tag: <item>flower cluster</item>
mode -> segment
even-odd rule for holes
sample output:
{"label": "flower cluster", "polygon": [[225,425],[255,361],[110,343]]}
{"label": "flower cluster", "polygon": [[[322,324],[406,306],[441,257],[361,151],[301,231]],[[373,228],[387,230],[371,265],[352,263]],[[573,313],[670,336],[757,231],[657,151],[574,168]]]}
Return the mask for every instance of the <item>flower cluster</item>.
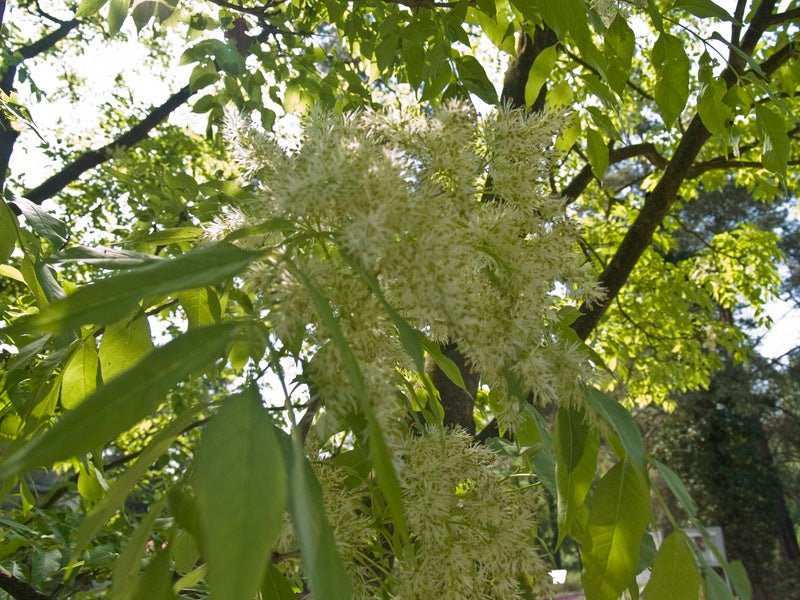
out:
{"label": "flower cluster", "polygon": [[[420,435],[403,437],[396,450],[404,460],[401,482],[407,523],[414,550],[402,556],[389,556],[379,541],[382,534],[374,521],[367,518],[369,491],[344,469],[332,465],[327,461],[314,461],[314,469],[322,487],[325,512],[333,529],[338,551],[351,578],[354,598],[366,600],[386,596],[400,600],[426,600],[430,598],[457,600],[468,598],[506,600],[523,597],[522,586],[535,590],[534,597],[547,597],[549,576],[537,542],[537,514],[541,513],[544,500],[537,487],[505,476],[506,467],[495,453],[483,446],[472,445],[469,434],[433,427]],[[293,553],[298,547],[291,523],[287,516],[276,550],[280,553]],[[294,565],[288,564],[283,567],[290,571]]]}
{"label": "flower cluster", "polygon": [[[512,372],[525,390],[544,400],[571,400],[577,382],[591,372],[582,353],[556,336],[559,308],[568,302],[591,301],[598,293],[591,275],[575,249],[577,230],[566,214],[563,200],[551,194],[546,183],[554,162],[553,143],[565,115],[502,110],[481,120],[466,106],[453,103],[426,115],[420,111],[366,112],[343,116],[313,112],[305,118],[302,138],[296,148],[284,149],[275,138],[239,124],[229,127],[239,160],[261,187],[258,199],[245,208],[247,223],[292,223],[291,231],[282,230],[263,236],[262,242],[276,249],[275,256],[250,274],[250,283],[260,290],[275,334],[290,347],[313,347],[316,352],[309,374],[323,395],[327,410],[344,415],[356,407],[340,348],[333,345],[305,284],[292,274],[300,269],[330,301],[344,334],[365,375],[371,406],[390,424],[398,366],[410,366],[385,304],[437,342],[456,341],[486,385],[502,392]],[[519,399],[497,409],[502,426],[514,427]],[[368,283],[368,277],[379,283],[381,298]]]}

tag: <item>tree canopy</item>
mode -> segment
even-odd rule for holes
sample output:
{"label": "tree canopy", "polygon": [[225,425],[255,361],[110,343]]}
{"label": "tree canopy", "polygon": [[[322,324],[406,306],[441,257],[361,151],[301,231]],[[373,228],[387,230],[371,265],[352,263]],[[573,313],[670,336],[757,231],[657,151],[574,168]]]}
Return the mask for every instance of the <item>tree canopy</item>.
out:
{"label": "tree canopy", "polygon": [[[765,326],[764,307],[798,276],[793,229],[778,210],[798,184],[798,5],[760,0],[723,7],[710,0],[620,2],[572,0],[351,1],[83,0],[77,5],[21,0],[0,4],[2,64],[0,75],[0,309],[4,319],[0,389],[0,477],[5,529],[0,540],[0,589],[14,599],[45,598],[537,598],[551,595],[548,554],[579,547],[583,590],[589,600],[639,596],[636,575],[648,570],[647,598],[749,598],[753,592],[742,562],[716,557],[724,569],[715,571],[679,527],[702,528],[712,500],[699,493],[699,507],[676,472],[649,453],[632,413],[644,406],[679,407],[700,430],[705,424],[763,442],[761,427],[705,392],[718,369],[751,354],[741,309]],[[119,72],[112,94],[93,107],[91,128],[66,116],[53,130],[36,126],[48,101],[79,107],[94,103],[91,76],[71,66],[79,55],[106,57],[122,42],[143,49],[135,75]],[[655,513],[674,530],[655,551]],[[142,70],[155,74],[156,95],[143,103]],[[37,146],[43,168],[17,158]],[[557,525],[552,541],[545,539],[550,514]]]}

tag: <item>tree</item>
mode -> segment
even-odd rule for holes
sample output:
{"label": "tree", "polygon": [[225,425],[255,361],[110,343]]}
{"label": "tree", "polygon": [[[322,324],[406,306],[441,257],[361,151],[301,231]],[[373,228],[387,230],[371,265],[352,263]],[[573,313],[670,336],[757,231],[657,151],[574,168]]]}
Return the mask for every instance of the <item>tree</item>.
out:
{"label": "tree", "polygon": [[[74,18],[45,13],[37,2],[16,7],[47,22],[36,42],[15,21],[5,23],[4,94],[10,94],[27,61],[57,50],[74,30],[83,42],[103,28],[118,33],[130,10],[144,43],[159,47],[167,27],[179,23],[198,40],[181,57],[195,65],[188,84],[137,120],[127,113],[110,134],[112,142],[77,152],[61,148],[65,166],[2,207],[3,270],[15,282],[4,290],[9,327],[4,332],[15,353],[5,361],[3,431],[9,445],[0,467],[6,493],[18,499],[21,519],[34,519],[38,530],[62,532],[55,547],[31,546],[25,531],[9,542],[30,573],[10,571],[0,586],[13,595],[26,581],[55,594],[92,594],[111,578],[115,595],[158,591],[166,598],[208,580],[213,597],[292,597],[291,587],[327,597],[396,593],[407,598],[436,588],[444,596],[543,594],[545,568],[533,544],[539,495],[528,485],[535,474],[558,499],[558,544],[568,535],[582,544],[583,580],[589,598],[616,598],[632,584],[649,520],[649,478],[658,473],[695,518],[691,501],[672,471],[648,457],[628,411],[604,391],[630,390],[629,403],[663,402],[668,393],[706,385],[721,360],[709,340],[737,352],[744,338],[732,323],[716,318],[743,298],[758,309],[777,288],[778,251],[774,237],[749,228],[713,238],[708,249],[677,267],[669,254],[682,227],[675,208],[691,204],[698,188],[719,189],[729,180],[768,200],[796,181],[793,114],[798,64],[793,9],[779,10],[768,0],[747,7],[742,1],[731,14],[711,2],[646,6],[647,33],[630,28],[637,16],[604,4],[526,2],[268,3],[260,6],[217,1],[218,13],[170,2],[111,2],[104,20],[97,16],[102,2],[82,2]],[[88,194],[59,196],[69,215],[71,205],[109,209],[98,192],[111,186],[127,190],[135,218],[127,249],[88,248],[67,243],[70,228],[38,206],[100,165],[102,176],[78,183]],[[162,122],[173,110],[203,89],[193,110],[209,114],[208,137],[217,136],[225,105],[256,113],[233,132],[250,174],[240,187],[218,165],[218,145],[192,171],[165,152],[193,141]],[[393,117],[336,117],[324,110],[308,117],[303,145],[288,155],[256,123],[269,130],[276,119],[264,98],[272,98],[290,109],[315,104],[337,112],[374,104],[373,91],[392,98],[400,88],[432,110]],[[90,509],[75,537],[48,521],[25,473],[58,461]],[[151,492],[143,504],[146,510],[110,574],[102,560],[110,551],[84,552],[136,483],[145,474]],[[676,532],[655,559],[648,597],[669,596],[677,586],[696,598],[701,583],[688,540]],[[500,95],[470,47],[485,37],[511,58]],[[3,113],[2,172],[5,176],[24,113],[16,98],[7,95]],[[451,102],[471,95],[515,109],[476,123],[473,114]],[[118,519],[101,532],[92,549],[118,547],[129,531]],[[287,402],[267,411],[257,396],[269,376]],[[149,325],[162,318],[173,323],[170,341],[153,350]],[[155,151],[166,188],[142,176]],[[600,438],[616,459],[598,473]],[[736,565],[725,565],[739,595],[747,595]],[[714,573],[704,572],[707,593],[724,594]],[[122,178],[109,160],[130,148]],[[104,495],[103,486],[111,466],[126,466]],[[173,317],[180,306],[190,327],[183,333]],[[69,278],[93,282],[66,295]],[[499,455],[448,428],[456,424]],[[714,61],[715,40],[728,49],[723,61]],[[622,381],[600,377],[604,365],[616,370]],[[538,408],[554,415],[552,437]],[[157,526],[164,510],[175,519],[170,528]],[[70,482],[54,505],[75,497]],[[571,117],[555,117],[561,106],[576,106]],[[146,545],[153,546],[140,576],[139,563]],[[123,270],[101,278],[97,269]]]}

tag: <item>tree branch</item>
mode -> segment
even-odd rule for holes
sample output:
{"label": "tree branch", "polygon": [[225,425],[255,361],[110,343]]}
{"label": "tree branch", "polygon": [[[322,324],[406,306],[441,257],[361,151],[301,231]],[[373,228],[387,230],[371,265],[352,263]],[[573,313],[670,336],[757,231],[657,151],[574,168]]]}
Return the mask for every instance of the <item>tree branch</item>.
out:
{"label": "tree branch", "polygon": [[27,191],[24,196],[33,202],[39,204],[58,193],[69,184],[77,179],[85,172],[101,164],[109,159],[115,151],[125,150],[146,138],[151,131],[171,114],[175,109],[188,100],[193,93],[187,85],[174,94],[161,105],[153,109],[145,118],[122,134],[117,138],[99,149],[87,151],[54,175],[50,177],[38,186]]}
{"label": "tree branch", "polygon": [[796,8],[780,13],[773,14],[766,22],[766,26],[767,28],[787,22],[800,20],[800,8]]}
{"label": "tree branch", "polygon": [[[756,161],[733,159],[725,159],[720,157],[711,160],[702,162],[695,165],[691,168],[687,174],[687,179],[694,179],[709,171],[722,169],[735,168],[764,168],[762,161]],[[787,164],[791,166],[800,165],[800,160],[790,160]]]}
{"label": "tree branch", "polygon": [[20,47],[15,51],[20,53],[22,59],[13,64],[18,64],[22,60],[26,60],[34,57],[48,50],[68,35],[74,29],[82,23],[76,19],[64,22],[55,30],[36,41],[28,45]]}
{"label": "tree branch", "polygon": [[[622,147],[611,149],[609,153],[609,164],[614,164],[622,161],[641,156],[645,158],[658,169],[665,169],[668,162],[658,151],[654,144],[650,143],[640,143]],[[562,191],[560,195],[567,199],[570,203],[576,200],[585,189],[591,181],[593,177],[591,167],[587,163]]]}
{"label": "tree branch", "polygon": [[40,592],[25,582],[14,576],[4,568],[0,567],[0,589],[2,589],[10,595],[16,600],[50,600],[50,597]]}

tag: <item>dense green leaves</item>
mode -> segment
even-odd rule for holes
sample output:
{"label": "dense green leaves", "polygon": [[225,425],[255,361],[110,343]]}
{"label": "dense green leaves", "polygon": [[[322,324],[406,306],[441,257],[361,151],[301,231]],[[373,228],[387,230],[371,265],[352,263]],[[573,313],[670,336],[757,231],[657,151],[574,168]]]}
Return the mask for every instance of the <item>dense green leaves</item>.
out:
{"label": "dense green leaves", "polygon": [[667,33],[662,33],[655,42],[651,55],[656,77],[656,82],[654,91],[655,99],[664,122],[667,126],[671,126],[682,112],[686,104],[689,94],[689,77],[690,63],[681,40]]}
{"label": "dense green leaves", "polygon": [[212,600],[236,600],[253,597],[262,583],[272,547],[281,529],[287,494],[286,476],[282,453],[276,435],[275,428],[256,389],[250,389],[226,400],[205,430],[197,454],[194,485],[201,528],[203,553],[208,565],[208,576]]}
{"label": "dense green leaves", "polygon": [[232,246],[222,244],[205,246],[175,258],[147,265],[116,275],[81,288],[61,302],[49,306],[38,314],[24,321],[25,327],[31,330],[60,332],[88,323],[105,324],[114,322],[134,310],[142,298],[173,293],[213,284],[238,273],[259,257],[259,253],[246,251]]}
{"label": "dense green leaves", "polygon": [[218,358],[240,328],[237,324],[230,323],[191,331],[154,350],[133,367],[99,388],[74,409],[61,417],[53,427],[31,441],[0,463],[0,480],[24,473],[36,467],[51,466],[54,462],[94,450],[124,431],[157,408],[171,388],[197,370],[206,367]]}

